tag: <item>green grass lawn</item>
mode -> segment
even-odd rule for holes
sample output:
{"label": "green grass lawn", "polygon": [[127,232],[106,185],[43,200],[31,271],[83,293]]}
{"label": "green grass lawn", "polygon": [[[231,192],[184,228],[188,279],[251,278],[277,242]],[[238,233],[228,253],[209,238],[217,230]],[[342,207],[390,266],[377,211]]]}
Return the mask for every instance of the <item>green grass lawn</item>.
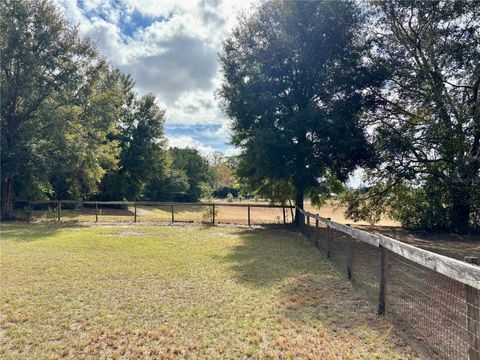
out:
{"label": "green grass lawn", "polygon": [[39,224],[2,224],[1,241],[0,355],[1,359],[98,358],[179,358],[230,359],[249,358],[376,359],[405,359],[416,357],[386,321],[376,317],[374,309],[363,301],[346,280],[302,236],[280,229],[252,229],[228,227],[120,225],[114,226]]}

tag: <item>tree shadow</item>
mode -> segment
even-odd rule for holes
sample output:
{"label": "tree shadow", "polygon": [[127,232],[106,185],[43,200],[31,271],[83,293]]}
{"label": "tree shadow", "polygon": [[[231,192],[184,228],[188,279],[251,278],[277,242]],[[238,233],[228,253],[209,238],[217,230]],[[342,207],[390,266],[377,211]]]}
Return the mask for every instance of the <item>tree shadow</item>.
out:
{"label": "tree shadow", "polygon": [[65,229],[73,229],[87,228],[90,226],[74,222],[54,223],[55,222],[29,224],[20,222],[2,222],[0,225],[0,242],[12,240],[18,242],[26,242],[39,240],[53,235],[59,231]]}
{"label": "tree shadow", "polygon": [[234,247],[228,255],[213,255],[215,259],[228,263],[236,276],[236,280],[247,285],[257,287],[268,287],[285,279],[309,271],[316,271],[317,267],[314,263],[315,257],[310,256],[312,252],[318,253],[311,243],[288,226],[266,226],[259,228],[245,229],[238,232],[242,242]]}

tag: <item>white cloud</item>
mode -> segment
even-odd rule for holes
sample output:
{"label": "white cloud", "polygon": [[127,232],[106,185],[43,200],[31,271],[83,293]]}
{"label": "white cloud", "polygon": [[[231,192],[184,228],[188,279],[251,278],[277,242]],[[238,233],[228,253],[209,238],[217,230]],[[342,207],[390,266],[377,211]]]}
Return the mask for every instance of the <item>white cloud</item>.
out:
{"label": "white cloud", "polygon": [[[89,37],[96,41],[100,52],[123,71],[130,73],[136,83],[136,88],[140,95],[150,91],[157,97],[159,105],[166,109],[167,124],[217,124],[222,126],[215,135],[228,141],[230,130],[230,123],[220,109],[219,102],[214,96],[214,92],[221,82],[221,76],[218,61],[218,53],[224,40],[235,23],[238,13],[249,8],[252,1],[218,0],[179,1],[175,0],[122,0],[118,1],[92,0],[84,0],[81,7],[79,2],[70,0],[56,0],[71,22],[78,25],[80,35]],[[122,26],[126,23],[133,26],[132,31],[122,32]],[[139,26],[134,27],[139,15],[144,18]]]}
{"label": "white cloud", "polygon": [[212,147],[204,145],[197,140],[190,136],[186,135],[180,135],[176,136],[168,136],[168,144],[171,149],[175,147],[180,148],[194,148],[198,150],[202,155],[207,156],[216,150]]}

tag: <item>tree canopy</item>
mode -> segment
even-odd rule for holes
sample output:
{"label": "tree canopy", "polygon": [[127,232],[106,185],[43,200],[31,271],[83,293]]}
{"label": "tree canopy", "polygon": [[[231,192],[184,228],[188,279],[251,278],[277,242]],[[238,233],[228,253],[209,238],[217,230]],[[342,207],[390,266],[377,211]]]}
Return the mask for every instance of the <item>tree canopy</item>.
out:
{"label": "tree canopy", "polygon": [[354,168],[369,161],[370,148],[359,120],[363,108],[369,104],[369,94],[367,87],[377,82],[375,75],[362,60],[367,48],[360,31],[363,19],[360,10],[354,1],[320,1],[312,2],[268,1],[263,3],[251,15],[242,17],[239,24],[225,42],[221,58],[224,80],[220,93],[225,102],[226,113],[233,119],[233,143],[242,149],[239,166],[239,176],[256,180],[260,183],[266,180],[287,180],[293,184],[296,192],[296,203],[302,208],[305,191],[318,200],[319,191],[326,188],[320,184],[332,183],[332,179],[345,180]]}
{"label": "tree canopy", "polygon": [[377,20],[372,30],[374,45],[368,58],[385,73],[385,81],[382,87],[374,91],[379,103],[375,112],[370,112],[366,122],[372,129],[372,141],[377,159],[375,168],[368,172],[370,189],[351,198],[349,213],[355,219],[365,218],[375,208],[380,209],[388,206],[391,215],[407,226],[437,229],[451,229],[462,232],[467,231],[480,207],[480,1],[412,1],[374,1],[373,8]]}

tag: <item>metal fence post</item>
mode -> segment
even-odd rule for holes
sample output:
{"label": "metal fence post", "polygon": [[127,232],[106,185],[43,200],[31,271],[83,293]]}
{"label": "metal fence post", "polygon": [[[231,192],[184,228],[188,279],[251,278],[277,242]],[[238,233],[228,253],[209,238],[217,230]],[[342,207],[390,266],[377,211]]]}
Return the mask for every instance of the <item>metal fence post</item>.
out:
{"label": "metal fence post", "polygon": [[137,204],[138,203],[134,202],[134,222],[137,222]]}
{"label": "metal fence post", "polygon": [[[480,291],[470,286],[465,284],[465,293],[467,309],[466,319],[468,334],[468,360],[480,360],[480,313],[479,309],[480,307]],[[477,265],[480,265],[480,258],[476,257],[465,257],[464,260],[469,263]]]}
{"label": "metal fence post", "polygon": [[379,296],[378,305],[378,309],[377,314],[384,316],[385,314],[387,295],[386,290],[387,292],[387,277],[388,255],[388,250],[382,246],[380,246],[381,251],[380,272]]}
{"label": "metal fence post", "polygon": [[57,204],[57,221],[60,222],[61,220],[61,201],[58,201]]}
{"label": "metal fence post", "polygon": [[98,223],[98,214],[99,216],[98,209],[98,205],[96,200],[95,202],[95,222]]}
{"label": "metal fence post", "polygon": [[215,205],[213,202],[212,207],[212,224],[215,225]]}
{"label": "metal fence post", "polygon": [[172,203],[171,208],[171,221],[173,224],[175,220],[174,217],[174,206]]}
{"label": "metal fence post", "polygon": [[251,208],[249,204],[248,206],[248,225],[250,228],[251,224]]}
{"label": "metal fence post", "polygon": [[27,212],[27,223],[30,223],[31,213],[31,203],[32,202],[28,201]]}

